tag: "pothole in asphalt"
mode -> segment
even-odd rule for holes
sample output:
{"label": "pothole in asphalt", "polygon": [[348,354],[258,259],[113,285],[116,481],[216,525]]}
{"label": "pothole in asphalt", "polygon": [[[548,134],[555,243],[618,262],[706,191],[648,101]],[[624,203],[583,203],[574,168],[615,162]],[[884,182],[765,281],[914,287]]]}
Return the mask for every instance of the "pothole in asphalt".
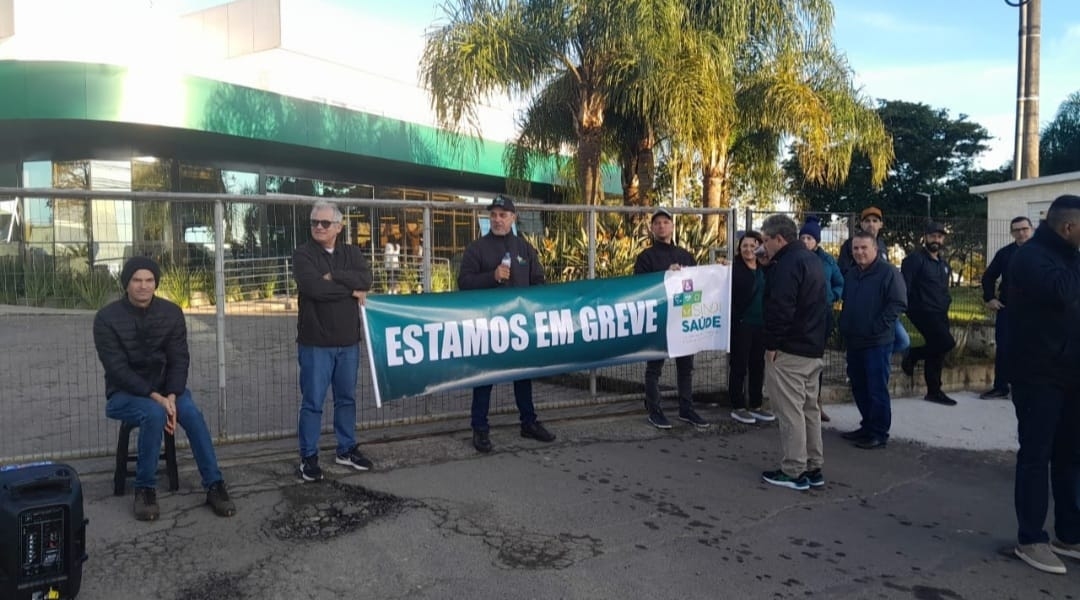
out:
{"label": "pothole in asphalt", "polygon": [[513,534],[507,533],[487,542],[498,549],[497,564],[510,569],[543,570],[559,570],[567,568],[585,559],[601,555],[601,545],[598,539],[585,535],[578,536],[565,533],[550,535],[534,533],[518,532]]}
{"label": "pothole in asphalt", "polygon": [[179,590],[176,600],[217,600],[222,598],[239,599],[252,597],[248,595],[252,590],[243,583],[247,573],[222,573],[213,572],[200,576],[194,584]]}
{"label": "pothole in asphalt", "polygon": [[282,540],[325,540],[351,532],[367,525],[378,519],[398,514],[408,507],[415,506],[416,502],[388,494],[332,480],[318,483],[297,484],[283,489],[282,493],[287,505],[280,517],[269,521],[266,527],[271,535]]}

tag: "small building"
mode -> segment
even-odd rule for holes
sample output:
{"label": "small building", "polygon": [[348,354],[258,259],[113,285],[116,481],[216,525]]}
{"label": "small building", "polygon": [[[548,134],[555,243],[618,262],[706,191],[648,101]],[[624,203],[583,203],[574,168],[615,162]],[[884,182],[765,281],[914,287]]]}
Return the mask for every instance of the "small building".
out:
{"label": "small building", "polygon": [[[1017,216],[1027,216],[1036,226],[1041,221],[1054,198],[1066,194],[1080,195],[1080,171],[1028,179],[1011,181],[1000,183],[976,186],[969,188],[970,193],[984,196],[987,200],[987,218],[990,223],[1007,223]],[[992,257],[995,252],[1012,241],[1007,235],[1002,235],[992,228],[988,228],[987,256]]]}

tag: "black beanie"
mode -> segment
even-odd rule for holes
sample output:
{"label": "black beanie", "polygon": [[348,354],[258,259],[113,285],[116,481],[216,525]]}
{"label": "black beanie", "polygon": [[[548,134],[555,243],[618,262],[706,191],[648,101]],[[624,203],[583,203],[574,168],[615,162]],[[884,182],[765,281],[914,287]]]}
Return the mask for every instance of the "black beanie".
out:
{"label": "black beanie", "polygon": [[157,263],[148,257],[136,256],[128,260],[124,265],[120,275],[120,281],[123,288],[126,292],[129,282],[136,271],[144,269],[148,270],[154,275],[155,281],[155,289],[159,286],[161,277],[160,268]]}

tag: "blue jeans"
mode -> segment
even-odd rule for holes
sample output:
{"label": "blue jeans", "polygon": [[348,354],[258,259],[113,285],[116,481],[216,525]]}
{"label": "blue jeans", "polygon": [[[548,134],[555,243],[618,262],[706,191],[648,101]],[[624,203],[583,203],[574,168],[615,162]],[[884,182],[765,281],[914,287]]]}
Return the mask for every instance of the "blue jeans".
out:
{"label": "blue jeans", "polygon": [[[150,397],[132,395],[118,390],[108,398],[106,409],[107,417],[125,422],[138,423],[137,457],[135,483],[136,488],[156,488],[156,471],[163,438],[167,415],[164,407]],[[177,420],[187,437],[205,489],[224,479],[218,465],[208,428],[201,412],[192,399],[190,391],[186,389],[176,399]]]}
{"label": "blue jeans", "polygon": [[333,423],[338,455],[344,455],[355,446],[356,408],[355,394],[358,380],[359,360],[359,344],[340,347],[317,347],[298,344],[299,382],[302,398],[298,420],[299,451],[302,457],[310,457],[318,454],[318,444],[321,432],[323,406],[328,390],[332,387],[334,406]]}
{"label": "blue jeans", "polygon": [[1002,308],[996,312],[995,323],[995,375],[993,389],[1006,392],[1010,390],[1008,358],[1007,348],[1009,333],[1009,321],[1006,308]]}
{"label": "blue jeans", "polygon": [[861,428],[878,439],[887,439],[891,425],[891,401],[888,388],[890,373],[890,360],[893,344],[884,344],[879,346],[856,350],[851,348],[847,352],[847,371],[856,405],[862,417]]}
{"label": "blue jeans", "polygon": [[[490,399],[493,385],[473,387],[473,393],[471,409],[471,426],[473,430],[485,432],[489,431],[488,414],[490,407]],[[537,418],[532,397],[532,379],[514,380],[513,385],[515,401],[519,412],[520,420],[523,425],[536,422]]]}
{"label": "blue jeans", "polygon": [[906,330],[901,320],[898,317],[894,326],[894,331],[895,339],[891,351],[893,353],[902,353],[906,351],[910,348],[911,342],[910,336]]}
{"label": "blue jeans", "polygon": [[1070,544],[1080,543],[1080,389],[1074,388],[1069,390],[1050,384],[1017,383],[1013,385],[1013,400],[1018,422],[1019,449],[1017,455],[1014,495],[1018,526],[1018,542],[1022,544],[1045,543],[1049,538],[1044,526],[1048,508],[1047,479],[1053,491],[1055,516],[1055,534],[1060,541]]}

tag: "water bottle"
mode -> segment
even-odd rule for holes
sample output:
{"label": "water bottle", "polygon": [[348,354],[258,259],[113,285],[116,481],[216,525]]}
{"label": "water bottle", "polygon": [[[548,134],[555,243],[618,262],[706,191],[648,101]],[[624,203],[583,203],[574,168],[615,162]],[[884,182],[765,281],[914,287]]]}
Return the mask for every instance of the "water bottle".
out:
{"label": "water bottle", "polygon": [[501,265],[510,268],[512,262],[512,258],[510,252],[506,252],[503,257],[501,261]]}

